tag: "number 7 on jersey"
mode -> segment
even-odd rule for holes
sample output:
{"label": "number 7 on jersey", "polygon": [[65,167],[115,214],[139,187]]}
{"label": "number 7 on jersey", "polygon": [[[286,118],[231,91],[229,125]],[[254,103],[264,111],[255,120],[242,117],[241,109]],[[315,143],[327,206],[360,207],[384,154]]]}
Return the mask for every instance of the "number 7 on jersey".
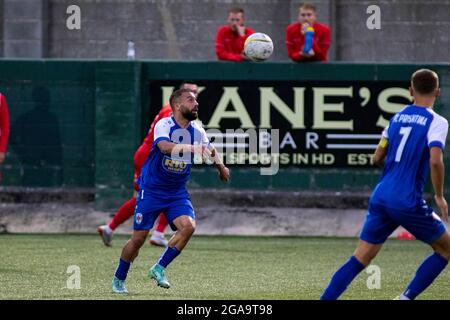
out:
{"label": "number 7 on jersey", "polygon": [[410,134],[412,127],[401,127],[399,133],[402,137],[401,141],[398,147],[395,159],[395,162],[400,162],[404,148],[406,144],[408,138]]}

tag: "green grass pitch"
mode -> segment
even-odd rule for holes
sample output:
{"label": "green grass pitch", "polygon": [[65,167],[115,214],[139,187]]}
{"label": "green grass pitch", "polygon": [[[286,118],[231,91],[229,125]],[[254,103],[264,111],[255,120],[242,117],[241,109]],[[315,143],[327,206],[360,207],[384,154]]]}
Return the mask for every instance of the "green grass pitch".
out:
{"label": "green grass pitch", "polygon": [[[0,299],[255,299],[318,299],[333,272],[351,255],[356,244],[357,239],[281,237],[194,236],[184,251],[168,268],[168,278],[173,287],[167,290],[159,287],[147,277],[148,269],[160,255],[162,248],[153,247],[147,244],[143,247],[129,274],[127,285],[130,295],[120,296],[111,293],[111,281],[123,245],[128,237],[115,235],[113,248],[105,248],[97,235],[0,235]],[[420,263],[431,251],[427,246],[417,241],[405,241],[389,240],[373,264],[379,266],[381,273],[381,289],[368,289],[367,282],[371,275],[363,271],[344,294],[341,299],[394,299],[404,288]],[[450,272],[446,269],[437,280],[420,298],[425,299],[450,299]],[[71,275],[66,272],[69,265],[80,266],[81,280],[81,289],[67,289],[67,281]]]}

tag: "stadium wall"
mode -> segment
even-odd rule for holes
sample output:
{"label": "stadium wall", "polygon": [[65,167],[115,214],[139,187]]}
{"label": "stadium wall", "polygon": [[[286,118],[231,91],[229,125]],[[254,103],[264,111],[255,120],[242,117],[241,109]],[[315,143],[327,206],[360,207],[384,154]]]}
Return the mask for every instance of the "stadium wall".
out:
{"label": "stadium wall", "polygon": [[[247,24],[258,31],[267,33],[273,38],[275,46],[273,61],[289,61],[285,46],[285,29],[288,24],[297,20],[297,9],[302,0],[240,0],[235,2],[226,0],[126,0],[0,0],[0,14],[3,22],[0,27],[1,56],[9,58],[55,58],[122,59],[126,57],[128,40],[136,42],[136,54],[139,59],[215,60],[214,44],[216,32],[219,26],[226,23],[226,12],[233,5],[242,6],[246,11]],[[450,0],[398,0],[394,1],[326,0],[311,0],[317,7],[319,21],[331,25],[333,39],[330,54],[331,61],[440,62],[448,61]],[[70,5],[78,5],[81,11],[81,29],[69,30],[66,23],[70,15],[66,11]],[[380,6],[381,29],[369,30],[366,25],[369,15],[366,10],[372,5]]]}
{"label": "stadium wall", "polygon": [[[242,64],[207,62],[110,61],[30,60],[1,60],[0,65],[0,88],[7,98],[10,107],[12,130],[7,160],[2,169],[3,173],[2,187],[43,187],[73,189],[80,188],[90,188],[96,192],[96,204],[100,207],[114,207],[132,194],[132,156],[149,126],[149,117],[160,108],[162,101],[152,101],[149,86],[153,81],[179,81],[187,78],[196,81],[223,81],[229,83],[240,81],[251,83],[261,81],[299,81],[314,83],[324,81],[335,83],[348,81],[363,82],[400,81],[406,83],[414,70],[425,65],[403,64],[345,64],[341,63],[298,65],[287,63]],[[281,168],[278,174],[273,176],[261,176],[258,168],[240,167],[233,168],[233,180],[228,184],[219,183],[213,168],[200,167],[193,170],[190,188],[212,188],[219,191],[227,189],[244,190],[344,191],[353,192],[369,191],[378,179],[379,171],[369,167],[359,168],[286,166]],[[441,77],[442,95],[435,109],[450,119],[450,110],[444,107],[450,105],[450,65],[446,64],[426,65],[437,71]],[[448,148],[445,154],[445,162],[450,165]],[[450,182],[448,174],[445,181],[448,189]]]}

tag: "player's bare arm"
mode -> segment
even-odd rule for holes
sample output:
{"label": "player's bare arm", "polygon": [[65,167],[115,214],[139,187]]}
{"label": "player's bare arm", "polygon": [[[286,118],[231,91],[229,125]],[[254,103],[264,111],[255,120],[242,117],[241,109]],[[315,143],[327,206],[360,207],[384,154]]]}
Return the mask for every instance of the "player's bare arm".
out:
{"label": "player's bare arm", "polygon": [[443,159],[443,153],[441,148],[437,147],[432,147],[430,150],[430,163],[431,179],[433,187],[435,194],[435,200],[441,214],[443,220],[448,222],[448,206],[446,200],[444,196],[444,179],[445,169]]}
{"label": "player's bare arm", "polygon": [[380,141],[374,153],[373,158],[373,164],[381,168],[385,166],[384,165],[385,159],[387,155],[388,141],[387,139],[383,137]]}
{"label": "player's bare arm", "polygon": [[179,154],[187,152],[188,153],[194,153],[198,151],[205,154],[205,156],[210,156],[211,152],[206,148],[202,148],[201,150],[197,150],[194,145],[186,144],[177,144],[169,141],[163,140],[157,143],[158,148],[160,149],[162,153],[169,155],[172,154]]}
{"label": "player's bare arm", "polygon": [[230,170],[223,164],[222,159],[218,151],[212,146],[211,147],[211,157],[219,173],[219,176],[221,180],[226,182],[229,181],[230,177]]}

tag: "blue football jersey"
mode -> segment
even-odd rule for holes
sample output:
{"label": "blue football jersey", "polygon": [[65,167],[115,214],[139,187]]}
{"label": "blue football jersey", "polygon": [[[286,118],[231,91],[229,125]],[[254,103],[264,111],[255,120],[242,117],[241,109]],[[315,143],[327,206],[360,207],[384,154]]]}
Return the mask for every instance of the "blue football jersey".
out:
{"label": "blue football jersey", "polygon": [[407,210],[414,210],[425,203],[423,199],[423,189],[429,170],[430,147],[438,147],[444,149],[448,130],[448,123],[446,119],[439,115],[430,108],[420,107],[413,105],[408,105],[393,117],[382,134],[388,141],[388,147],[384,170],[380,181],[372,194],[370,202],[394,209]]}
{"label": "blue football jersey", "polygon": [[157,143],[163,140],[170,141],[179,144],[201,145],[205,146],[209,145],[209,141],[203,128],[195,121],[191,121],[187,128],[181,128],[176,122],[173,116],[160,120],[155,126],[153,147],[151,152],[143,167],[139,182],[140,189],[159,198],[168,199],[180,198],[189,196],[186,187],[188,181],[190,176],[190,171],[194,159],[191,153],[179,155],[167,155],[162,153],[157,145]]}

